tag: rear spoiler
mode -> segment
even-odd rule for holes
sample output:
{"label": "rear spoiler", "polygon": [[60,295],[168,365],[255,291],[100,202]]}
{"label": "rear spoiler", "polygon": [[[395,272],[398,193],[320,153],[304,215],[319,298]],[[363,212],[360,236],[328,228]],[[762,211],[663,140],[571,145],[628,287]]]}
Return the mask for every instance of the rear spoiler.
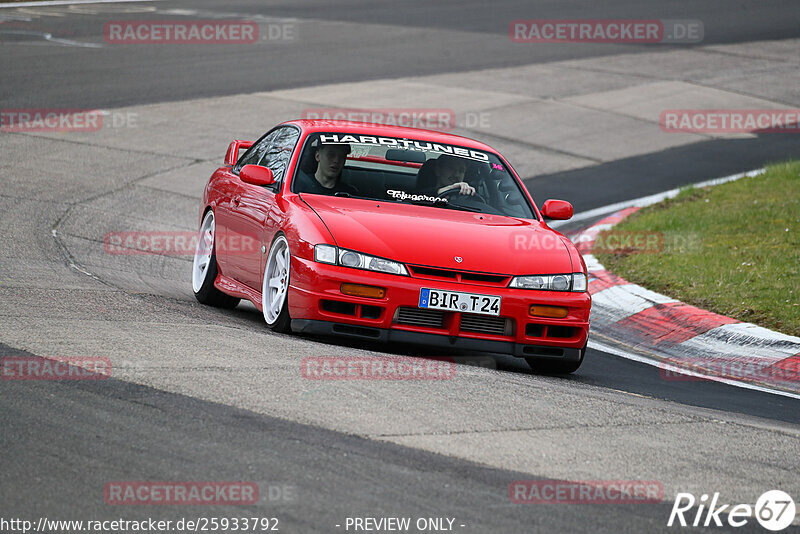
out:
{"label": "rear spoiler", "polygon": [[224,161],[225,164],[233,166],[238,159],[239,151],[243,149],[249,149],[253,145],[253,141],[237,140],[232,141],[227,150]]}

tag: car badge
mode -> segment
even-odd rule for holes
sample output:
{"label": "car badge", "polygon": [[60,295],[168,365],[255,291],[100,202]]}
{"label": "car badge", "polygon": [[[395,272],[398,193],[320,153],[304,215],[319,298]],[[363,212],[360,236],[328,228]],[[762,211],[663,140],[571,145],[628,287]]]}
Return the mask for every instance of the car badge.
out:
{"label": "car badge", "polygon": [[455,256],[454,258],[457,263],[461,263],[463,260],[463,258],[459,256]]}

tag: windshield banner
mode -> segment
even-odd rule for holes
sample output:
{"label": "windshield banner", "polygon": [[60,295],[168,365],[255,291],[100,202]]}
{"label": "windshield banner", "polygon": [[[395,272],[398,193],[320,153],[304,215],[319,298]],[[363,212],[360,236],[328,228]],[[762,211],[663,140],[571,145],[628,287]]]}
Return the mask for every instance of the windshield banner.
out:
{"label": "windshield banner", "polygon": [[489,158],[488,154],[482,152],[449,145],[388,137],[382,137],[342,134],[320,134],[320,143],[344,143],[374,146],[384,146],[390,148],[395,148],[424,151],[438,152],[444,154],[449,154],[483,162],[488,162]]}

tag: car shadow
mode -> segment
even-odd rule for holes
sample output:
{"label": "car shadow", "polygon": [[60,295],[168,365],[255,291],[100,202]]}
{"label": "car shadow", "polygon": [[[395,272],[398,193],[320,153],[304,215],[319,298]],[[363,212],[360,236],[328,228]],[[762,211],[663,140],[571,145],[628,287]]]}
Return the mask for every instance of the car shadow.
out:
{"label": "car shadow", "polygon": [[297,334],[284,334],[273,332],[266,326],[262,315],[252,303],[243,301],[234,310],[218,310],[228,316],[232,314],[238,319],[245,321],[247,325],[255,329],[262,329],[264,334],[269,335],[308,340],[319,344],[351,349],[363,350],[391,356],[443,359],[450,359],[458,365],[465,365],[511,373],[553,377],[571,381],[580,381],[580,371],[571,375],[545,373],[532,369],[524,359],[505,354],[431,347],[407,343],[385,343],[359,338]]}

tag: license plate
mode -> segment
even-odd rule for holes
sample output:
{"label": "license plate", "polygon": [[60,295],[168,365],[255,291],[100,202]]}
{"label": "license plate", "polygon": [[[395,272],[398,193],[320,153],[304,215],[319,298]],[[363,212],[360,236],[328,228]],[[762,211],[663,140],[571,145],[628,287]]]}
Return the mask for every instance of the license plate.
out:
{"label": "license plate", "polygon": [[497,296],[438,290],[434,289],[422,288],[420,292],[419,304],[418,308],[435,309],[468,313],[499,316],[500,312],[501,297]]}

